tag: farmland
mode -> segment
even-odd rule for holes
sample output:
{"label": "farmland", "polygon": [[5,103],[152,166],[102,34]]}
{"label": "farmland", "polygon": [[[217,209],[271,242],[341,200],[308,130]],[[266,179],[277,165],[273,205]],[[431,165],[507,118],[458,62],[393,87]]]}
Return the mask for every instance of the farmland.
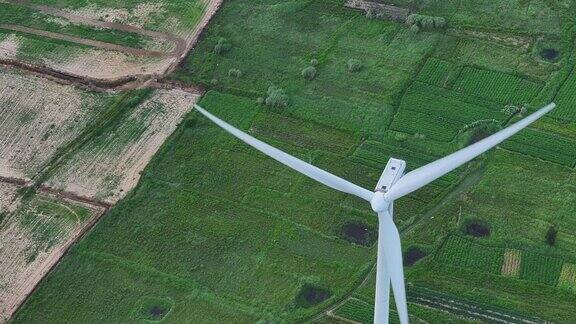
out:
{"label": "farmland", "polygon": [[132,3],[123,4],[117,3],[115,8],[93,3],[80,5],[76,1],[69,4],[60,1],[56,7],[49,6],[44,2],[37,4],[24,1],[8,1],[0,3],[1,11],[0,40],[8,38],[9,42],[0,47],[0,57],[11,64],[22,64],[36,68],[45,68],[74,77],[85,77],[94,80],[116,83],[120,81],[126,82],[138,76],[162,75],[174,67],[195,43],[202,29],[210,19],[220,4],[219,0],[207,1],[193,0],[170,5],[161,3],[138,4]]}
{"label": "farmland", "polygon": [[[43,159],[37,175],[29,174],[41,190],[44,185],[116,204],[61,260],[12,318],[12,322],[127,322],[145,320],[176,322],[307,322],[371,321],[373,307],[375,246],[347,236],[346,227],[352,224],[373,231],[378,223],[368,205],[357,199],[328,189],[285,168],[230,137],[190,108],[194,101],[239,128],[302,159],[370,189],[375,184],[389,156],[404,158],[410,171],[486,136],[554,99],[566,102],[553,114],[499,148],[396,203],[396,221],[402,233],[404,250],[417,247],[424,257],[406,266],[409,306],[414,322],[486,321],[491,316],[517,320],[574,322],[574,267],[576,256],[576,175],[574,171],[576,131],[569,102],[573,76],[573,6],[564,1],[429,1],[389,1],[422,13],[446,18],[447,28],[416,31],[402,23],[371,18],[334,0],[226,0],[196,47],[163,83],[207,88],[203,97],[178,90],[144,89],[96,95],[105,102],[90,124],[80,128],[54,157]],[[125,23],[140,21],[147,30],[170,32],[161,17],[139,20],[136,2],[51,0],[43,3],[87,17]],[[562,51],[557,61],[547,63],[539,54],[544,45]],[[487,234],[474,238],[465,227],[473,221],[485,226]],[[19,211],[43,196],[38,194],[25,198]],[[545,239],[550,228],[558,230],[553,245]],[[192,14],[183,10],[173,17],[192,21]],[[0,40],[11,45],[25,36],[15,35]],[[178,4],[166,4],[160,10],[179,11]],[[99,10],[111,15],[98,17]]]}

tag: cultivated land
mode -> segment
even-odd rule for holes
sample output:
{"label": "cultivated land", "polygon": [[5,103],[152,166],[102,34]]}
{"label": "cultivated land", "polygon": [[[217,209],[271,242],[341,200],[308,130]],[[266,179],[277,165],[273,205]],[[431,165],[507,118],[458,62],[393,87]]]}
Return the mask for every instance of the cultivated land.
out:
{"label": "cultivated land", "polygon": [[[380,1],[426,15],[445,18],[446,28],[415,28],[346,7],[343,0],[232,0],[225,2],[198,45],[170,79],[183,85],[208,88],[200,104],[229,122],[282,149],[370,189],[375,184],[389,156],[405,159],[411,170],[477,140],[552,100],[560,104],[554,113],[499,148],[397,203],[396,221],[403,235],[412,322],[575,322],[576,287],[576,121],[574,51],[576,9],[571,1]],[[243,145],[192,111],[188,113],[142,173],[139,185],[105,215],[45,279],[14,316],[13,322],[120,322],[148,320],[174,322],[254,322],[260,320],[313,321],[322,323],[371,322],[374,294],[375,224],[374,214],[355,198],[334,192],[277,164]],[[113,157],[116,152],[131,152],[154,133],[145,128],[164,118],[150,103],[164,92],[143,90],[114,94],[112,104],[33,179],[115,202],[126,182],[135,185],[134,170],[119,176],[117,166],[145,165],[134,160],[127,164]],[[88,14],[88,3],[53,0],[46,4],[95,19],[134,23],[122,14],[99,17]],[[282,88],[288,97],[288,106],[272,107],[265,104],[271,86]],[[174,99],[170,130],[189,108],[178,104],[177,95],[168,93]],[[12,49],[16,35],[2,41]],[[129,13],[138,3],[129,1],[124,7]],[[143,22],[143,27],[159,31],[156,24]],[[302,72],[314,65],[315,75]],[[550,232],[556,232],[551,246]]]}
{"label": "cultivated land", "polygon": [[5,63],[22,65],[32,68],[48,69],[72,77],[84,77],[92,80],[114,84],[131,81],[137,78],[145,78],[162,75],[174,68],[194,45],[205,26],[221,4],[221,0],[195,0],[172,2],[157,1],[144,3],[132,2],[94,2],[86,3],[75,1],[38,2],[13,0],[0,3],[0,58]]}

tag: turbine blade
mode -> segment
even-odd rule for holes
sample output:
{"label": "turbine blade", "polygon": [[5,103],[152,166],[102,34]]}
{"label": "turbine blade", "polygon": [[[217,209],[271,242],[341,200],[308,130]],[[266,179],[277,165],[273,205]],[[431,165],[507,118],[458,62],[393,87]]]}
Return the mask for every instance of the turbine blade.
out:
{"label": "turbine blade", "polygon": [[376,269],[376,280],[375,299],[374,320],[374,324],[389,324],[390,285],[391,281],[387,266],[387,262],[385,259],[385,250],[386,248],[383,243],[381,245],[379,239],[378,245],[378,249]]}
{"label": "turbine blade", "polygon": [[410,172],[403,176],[389,191],[386,195],[386,198],[392,201],[411,193],[421,188],[435,180],[452,171],[489,150],[520,131],[534,122],[555,108],[556,104],[552,103],[516,123],[480,141],[450,155],[417,169]]}
{"label": "turbine blade", "polygon": [[370,191],[312,165],[296,158],[257,139],[245,133],[223,121],[205,110],[196,104],[195,109],[216,124],[239,139],[263,153],[283,164],[331,188],[350,194],[354,195],[370,202],[374,193]]}
{"label": "turbine blade", "polygon": [[[378,214],[379,218],[378,259],[382,253],[384,256],[384,261],[390,277],[397,310],[401,324],[408,324],[408,314],[403,267],[403,262],[401,245],[399,232],[393,221],[392,213],[386,211]],[[375,323],[379,324],[384,322],[377,322],[375,317]]]}

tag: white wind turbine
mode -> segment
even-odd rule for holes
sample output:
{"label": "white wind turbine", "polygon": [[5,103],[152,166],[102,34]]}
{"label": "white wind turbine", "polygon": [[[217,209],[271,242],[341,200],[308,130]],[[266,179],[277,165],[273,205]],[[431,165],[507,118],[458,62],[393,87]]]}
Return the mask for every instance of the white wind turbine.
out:
{"label": "white wind turbine", "polygon": [[412,171],[404,175],[405,161],[391,158],[383,172],[374,192],[363,188],[296,158],[265,143],[239,130],[223,121],[196,105],[197,110],[213,122],[236,137],[279,162],[329,187],[358,197],[370,202],[372,209],[378,214],[379,224],[374,324],[388,323],[389,317],[389,292],[391,282],[399,317],[402,324],[408,323],[408,316],[403,267],[403,260],[399,233],[393,221],[393,204],[395,200],[413,192],[461,166],[492,148],[537,120],[555,108],[555,104],[551,103],[538,111],[518,122],[480,141],[450,155]]}

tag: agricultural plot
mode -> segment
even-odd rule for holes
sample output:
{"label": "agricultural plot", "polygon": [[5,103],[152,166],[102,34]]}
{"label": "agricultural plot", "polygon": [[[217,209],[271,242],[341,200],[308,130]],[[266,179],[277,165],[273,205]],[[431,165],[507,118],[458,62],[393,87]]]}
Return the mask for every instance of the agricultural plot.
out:
{"label": "agricultural plot", "polygon": [[[138,76],[161,75],[176,65],[196,42],[201,32],[220,5],[220,0],[207,1],[191,0],[177,4],[151,3],[115,3],[113,8],[106,3],[91,3],[78,7],[78,3],[70,3],[58,2],[54,8],[43,2],[39,3],[14,1],[2,4],[5,8],[6,24],[2,25],[2,32],[10,37],[18,37],[17,46],[11,46],[12,59],[31,65],[49,68],[70,75],[108,81],[120,81]],[[27,20],[28,15],[34,18]]]}
{"label": "agricultural plot", "polygon": [[542,85],[513,75],[470,67],[464,67],[454,85],[454,89],[465,94],[491,100],[503,104],[512,104],[524,106],[528,105],[538,94],[542,88]]}
{"label": "agricultural plot", "polygon": [[530,128],[524,131],[508,141],[502,144],[503,148],[528,155],[572,168],[576,163],[576,141],[569,139],[550,133]]}
{"label": "agricultural plot", "polygon": [[5,215],[0,224],[0,257],[3,261],[0,265],[0,320],[4,321],[10,318],[13,313],[42,278],[55,264],[65,252],[70,245],[83,233],[85,227],[92,222],[101,214],[104,210],[68,201],[60,201],[45,195],[39,195],[10,213]]}
{"label": "agricultural plot", "polygon": [[555,99],[555,100],[558,105],[558,109],[554,112],[553,111],[553,116],[564,121],[572,122],[576,122],[576,70],[574,70],[569,77],[562,86],[559,91]]}
{"label": "agricultural plot", "polygon": [[454,235],[449,237],[434,257],[436,263],[450,265],[463,268],[473,269],[476,271],[494,274],[499,274],[501,270],[503,262],[503,249],[483,246],[460,236]]}
{"label": "agricultural plot", "polygon": [[429,58],[426,62],[424,66],[418,75],[418,80],[425,83],[440,87],[446,87],[448,80],[449,75],[454,66],[449,62],[435,58]]}
{"label": "agricultural plot", "polygon": [[576,290],[576,265],[574,264],[568,263],[564,263],[558,282],[558,286],[574,290],[575,288]]}
{"label": "agricultural plot", "polygon": [[135,108],[112,129],[99,136],[95,137],[65,163],[61,165],[48,182],[49,186],[54,187],[86,197],[92,197],[102,201],[114,203],[126,195],[137,183],[140,177],[140,173],[165,140],[175,129],[184,116],[193,106],[199,95],[177,90],[156,90],[149,98]]}
{"label": "agricultural plot", "polygon": [[[374,247],[350,240],[342,229],[352,223],[373,230],[377,221],[366,205],[354,198],[334,192],[279,165],[237,141],[192,111],[142,172],[141,183],[104,218],[38,288],[14,318],[14,322],[126,322],[142,320],[210,322],[307,321],[352,293],[369,273],[374,263]],[[238,127],[301,158],[368,188],[375,184],[389,155],[406,158],[411,169],[463,146],[475,126],[506,121],[510,117],[502,112],[505,104],[485,94],[480,98],[452,90],[452,84],[461,66],[475,66],[546,83],[554,68],[531,67],[525,44],[492,46],[507,42],[454,35],[443,31],[425,31],[415,34],[402,24],[370,19],[334,0],[241,0],[226,2],[201,42],[171,78],[188,85],[202,85],[209,90],[200,105]],[[552,285],[536,284],[531,278],[539,274],[517,270],[526,280],[502,276],[502,271],[514,273],[515,256],[506,256],[505,246],[525,246],[531,253],[546,249],[543,238],[551,223],[560,229],[555,252],[562,257],[576,255],[574,209],[574,173],[569,168],[503,149],[479,158],[470,166],[399,202],[397,218],[407,246],[419,243],[432,252],[469,217],[478,217],[490,223],[491,235],[479,242],[459,236],[407,270],[408,283],[463,297],[467,315],[482,309],[483,314],[505,310],[502,317],[515,312],[573,323],[573,295]],[[501,18],[487,2],[477,10],[459,2],[433,2],[422,5],[422,12],[444,16],[456,27],[485,27]],[[98,10],[113,8],[101,19],[129,23],[137,2],[120,3],[97,1],[91,14],[85,4],[49,0],[52,5],[98,19]],[[351,295],[367,305],[345,305],[353,316],[369,316],[367,306],[373,299],[374,281],[371,277]],[[89,141],[64,168],[56,169],[59,178],[85,156],[98,164],[97,147],[107,154],[117,148]],[[525,11],[509,10],[513,16],[502,28],[525,35],[534,33],[540,22],[524,21]],[[462,303],[439,294],[425,296],[435,309],[448,310]],[[444,313],[410,306],[428,322],[458,321]],[[265,106],[270,85],[284,89],[287,105]],[[477,24],[465,25],[463,19],[451,20],[455,6],[462,7],[462,15],[481,10],[483,17]],[[120,131],[97,139],[123,138],[140,127],[112,127]],[[158,16],[141,26],[158,31],[163,24]],[[571,276],[557,271],[558,283]],[[532,1],[531,8],[539,8],[541,1]],[[409,1],[395,1],[396,5],[408,5]],[[325,299],[305,298],[317,295]],[[116,181],[104,180],[105,186]]]}
{"label": "agricultural plot", "polygon": [[522,260],[522,256],[521,251],[512,249],[507,249],[504,253],[504,259],[501,272],[502,276],[518,277],[520,270],[520,264]]}
{"label": "agricultural plot", "polygon": [[522,261],[520,269],[520,278],[534,282],[545,284],[551,286],[556,286],[562,270],[563,260],[558,258],[550,257],[532,252],[524,252],[522,255]]}
{"label": "agricultural plot", "polygon": [[71,86],[60,85],[35,77],[26,76],[19,73],[0,69],[0,176],[28,179],[34,176],[51,157],[55,154],[58,149],[72,140],[96,117],[109,100],[109,96],[92,94],[81,91]]}
{"label": "agricultural plot", "polygon": [[453,91],[415,82],[408,90],[401,102],[399,112],[391,125],[391,129],[398,131],[422,136],[434,140],[444,142],[450,142],[461,132],[478,122],[504,121],[506,116],[500,112],[496,104],[480,100],[459,96]]}
{"label": "agricultural plot", "polygon": [[6,216],[17,208],[19,201],[17,193],[20,188],[18,185],[13,184],[5,182],[0,182],[0,225]]}

